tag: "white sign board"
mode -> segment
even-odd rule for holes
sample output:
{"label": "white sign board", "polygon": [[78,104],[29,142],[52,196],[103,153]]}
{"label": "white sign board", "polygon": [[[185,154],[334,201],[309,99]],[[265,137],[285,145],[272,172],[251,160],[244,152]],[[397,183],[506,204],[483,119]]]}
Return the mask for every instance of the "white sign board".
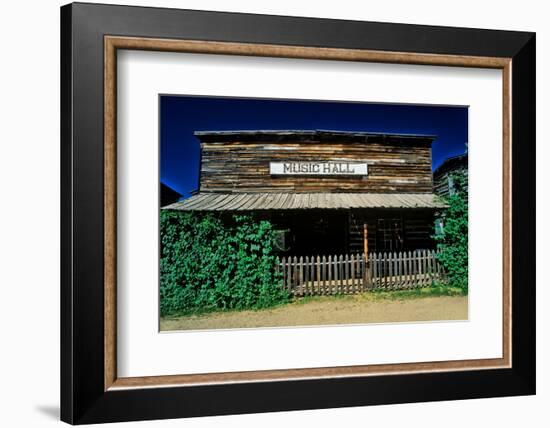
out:
{"label": "white sign board", "polygon": [[368,169],[366,162],[327,161],[321,162],[297,162],[291,161],[289,162],[270,162],[270,174],[274,175],[351,175],[366,176]]}

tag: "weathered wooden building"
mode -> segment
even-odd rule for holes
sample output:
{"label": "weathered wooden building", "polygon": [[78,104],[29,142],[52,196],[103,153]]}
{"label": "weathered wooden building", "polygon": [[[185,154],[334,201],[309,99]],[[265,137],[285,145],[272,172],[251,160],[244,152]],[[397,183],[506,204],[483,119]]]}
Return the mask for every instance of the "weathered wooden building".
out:
{"label": "weathered wooden building", "polygon": [[443,162],[434,172],[433,176],[434,184],[434,192],[438,195],[445,197],[453,195],[456,191],[455,175],[458,174],[464,177],[466,186],[468,183],[468,154],[465,153],[460,155],[447,158]]}
{"label": "weathered wooden building", "polygon": [[169,209],[191,211],[210,211],[222,213],[254,212],[264,218],[268,218],[283,232],[280,250],[290,255],[360,253],[366,251],[397,251],[435,248],[432,239],[434,220],[437,211],[445,208],[444,204],[433,192],[431,160],[431,146],[435,136],[373,133],[367,132],[313,131],[293,130],[259,131],[203,131],[195,133],[201,144],[200,184],[196,195],[165,208]]}

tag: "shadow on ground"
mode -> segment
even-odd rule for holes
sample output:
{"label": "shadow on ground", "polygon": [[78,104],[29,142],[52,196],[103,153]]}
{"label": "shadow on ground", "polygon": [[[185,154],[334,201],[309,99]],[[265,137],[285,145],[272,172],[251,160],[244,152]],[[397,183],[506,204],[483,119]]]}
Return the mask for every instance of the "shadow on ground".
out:
{"label": "shadow on ground", "polygon": [[60,418],[60,411],[59,406],[53,405],[38,405],[37,407],[36,405],[36,410],[48,417],[57,420],[61,419]]}

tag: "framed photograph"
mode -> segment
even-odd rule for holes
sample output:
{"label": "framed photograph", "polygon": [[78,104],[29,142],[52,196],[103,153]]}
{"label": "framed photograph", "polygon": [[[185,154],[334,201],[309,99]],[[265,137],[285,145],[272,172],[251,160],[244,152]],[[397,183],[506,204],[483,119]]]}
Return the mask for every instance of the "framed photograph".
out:
{"label": "framed photograph", "polygon": [[61,8],[61,223],[61,420],[77,424],[535,394],[535,35],[531,33],[75,3]]}

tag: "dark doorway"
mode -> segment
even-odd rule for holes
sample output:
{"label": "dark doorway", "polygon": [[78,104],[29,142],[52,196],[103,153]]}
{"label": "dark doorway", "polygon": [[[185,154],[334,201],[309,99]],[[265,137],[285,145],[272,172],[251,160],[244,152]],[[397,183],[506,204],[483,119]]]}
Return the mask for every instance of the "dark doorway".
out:
{"label": "dark doorway", "polygon": [[344,210],[309,210],[299,210],[281,213],[273,217],[273,221],[277,228],[284,230],[288,230],[288,236],[286,239],[286,247],[284,253],[288,255],[306,256],[345,254],[347,247],[348,213]]}

